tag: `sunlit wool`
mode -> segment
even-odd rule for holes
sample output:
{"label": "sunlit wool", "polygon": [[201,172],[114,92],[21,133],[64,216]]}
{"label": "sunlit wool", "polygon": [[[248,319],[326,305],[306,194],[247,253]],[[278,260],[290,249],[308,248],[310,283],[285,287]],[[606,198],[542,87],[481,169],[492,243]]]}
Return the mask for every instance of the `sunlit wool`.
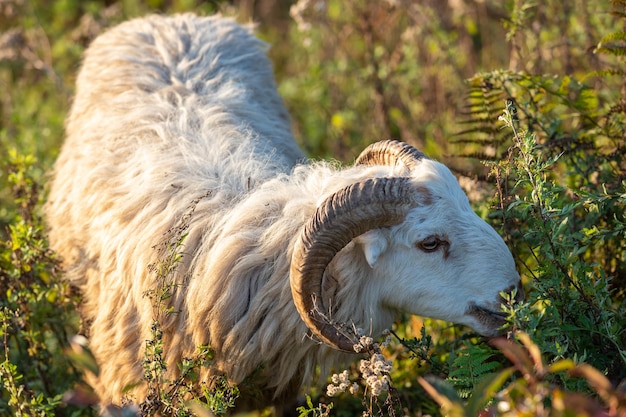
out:
{"label": "sunlit wool", "polygon": [[[292,137],[289,117],[278,95],[264,44],[252,36],[251,30],[223,17],[170,16],[152,16],[127,22],[99,36],[88,49],[77,82],[76,96],[66,124],[67,137],[53,172],[50,195],[45,208],[52,247],[62,256],[67,278],[84,293],[83,315],[90,321],[89,344],[102,370],[90,381],[103,403],[120,403],[124,396],[142,402],[146,387],[142,382],[145,341],[150,339],[156,309],[147,294],[165,285],[151,268],[159,259],[158,246],[183,224],[188,226],[178,267],[166,277],[173,295],[168,302],[175,314],[163,315],[161,322],[168,378],[176,377],[181,359],[193,356],[198,345],[209,344],[215,351],[215,365],[200,376],[204,380],[221,373],[237,384],[250,376],[260,392],[240,402],[255,407],[292,401],[301,386],[311,383],[317,364],[327,370],[349,356],[306,337],[307,328],[295,308],[289,281],[292,251],[301,230],[323,200],[338,190],[367,178],[408,176],[427,194],[400,225],[373,230],[351,241],[329,265],[326,291],[334,320],[355,324],[377,335],[390,325],[397,310],[465,323],[487,334],[494,330],[467,314],[468,302],[498,308],[498,292],[519,282],[511,256],[499,235],[473,213],[454,176],[442,164],[426,159],[412,173],[402,166],[358,166],[342,168],[335,164],[307,161]],[[433,234],[449,240],[449,252],[423,253],[415,244]]]}

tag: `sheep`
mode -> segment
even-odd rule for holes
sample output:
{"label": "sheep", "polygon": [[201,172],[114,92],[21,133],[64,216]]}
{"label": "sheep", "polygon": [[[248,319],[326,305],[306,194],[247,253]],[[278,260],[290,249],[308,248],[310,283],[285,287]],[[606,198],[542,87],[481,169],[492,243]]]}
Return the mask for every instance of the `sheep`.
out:
{"label": "sheep", "polygon": [[[252,381],[257,391],[247,397],[244,390],[238,403],[247,408],[286,404],[313,381],[318,365],[325,371],[353,358],[353,342],[337,324],[354,324],[375,335],[390,327],[398,311],[451,321],[470,326],[482,335],[495,336],[505,321],[500,313],[501,293],[521,286],[511,253],[496,231],[472,211],[467,198],[449,168],[404,143],[386,140],[369,145],[350,167],[331,162],[307,160],[292,136],[289,116],[279,96],[264,43],[254,37],[252,29],[222,16],[199,17],[188,15],[150,16],[125,22],[99,36],[87,50],[76,83],[76,95],[66,123],[66,138],[51,174],[50,189],[45,207],[50,243],[62,259],[67,280],[83,292],[82,312],[89,324],[90,347],[101,369],[89,381],[103,404],[118,404],[127,399],[140,403],[146,396],[142,362],[156,314],[151,294],[164,287],[171,291],[165,307],[176,313],[159,315],[168,378],[179,376],[178,364],[203,344],[214,349],[214,364],[199,376],[204,382],[222,374],[235,384]],[[165,241],[183,237],[179,261],[167,275],[155,273]]]}

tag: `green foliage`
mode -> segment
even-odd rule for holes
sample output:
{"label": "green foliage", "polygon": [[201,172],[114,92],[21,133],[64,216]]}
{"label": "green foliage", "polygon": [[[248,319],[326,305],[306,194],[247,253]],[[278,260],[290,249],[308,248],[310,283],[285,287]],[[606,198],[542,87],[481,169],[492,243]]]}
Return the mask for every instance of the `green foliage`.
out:
{"label": "green foliage", "polygon": [[149,392],[147,397],[139,406],[140,416],[153,416],[164,415],[182,417],[190,417],[194,415],[224,415],[235,405],[235,401],[239,394],[237,387],[230,384],[224,376],[215,377],[209,387],[206,382],[199,381],[199,374],[201,370],[212,365],[213,353],[209,346],[199,346],[196,355],[192,358],[186,358],[178,365],[180,374],[176,379],[172,380],[167,377],[167,366],[163,353],[163,336],[159,322],[155,321],[152,328],[152,337],[147,341],[144,356],[144,380],[148,385]]}
{"label": "green foliage", "polygon": [[333,404],[326,405],[321,403],[316,406],[314,406],[310,395],[306,395],[306,406],[300,406],[296,409],[299,417],[325,417],[329,416],[331,411],[333,407]]}
{"label": "green foliage", "polygon": [[476,26],[477,15],[443,7],[441,2],[416,2],[409,0],[382,2],[328,0],[324,1],[300,1],[290,9],[296,24],[289,31],[291,47],[282,51],[287,57],[274,53],[281,65],[280,90],[293,116],[296,134],[302,138],[302,146],[312,154],[347,160],[366,144],[382,139],[393,138],[416,144],[430,154],[440,155],[451,130],[451,101],[462,99],[463,79],[471,75],[477,59],[474,47],[478,43]]}
{"label": "green foliage", "polygon": [[[480,369],[483,354],[488,357],[489,347],[476,347],[479,351],[454,359],[449,376],[458,392],[444,398],[433,394],[440,404],[446,403],[451,414],[472,415],[479,410],[473,398],[508,398],[500,410],[490,410],[496,414],[508,415],[505,408],[516,410],[520,403],[539,396],[537,416],[566,412],[569,406],[584,414],[593,412],[582,402],[575,408],[573,399],[597,390],[597,375],[604,375],[608,387],[626,378],[626,319],[624,286],[626,258],[624,157],[623,97],[618,96],[619,88],[613,88],[613,95],[585,84],[577,77],[534,75],[525,72],[493,71],[470,79],[466,126],[457,142],[465,146],[465,155],[485,160],[496,191],[492,221],[500,227],[511,246],[525,279],[528,296],[524,304],[508,310],[512,324],[534,336],[533,350],[544,352],[550,367],[561,369],[566,364],[583,368],[594,375],[586,378],[572,378],[573,372],[547,372],[538,386],[517,381],[502,390],[512,371],[508,370],[493,374],[490,369]],[[590,74],[609,84],[614,71],[594,71]],[[552,395],[562,398],[566,404],[543,404]],[[615,414],[623,411],[623,403],[619,407],[607,402]],[[615,51],[598,48],[597,52],[619,56]],[[619,34],[605,38],[606,42],[621,39]],[[517,2],[515,7],[534,6],[528,2]],[[479,370],[477,380],[467,368]],[[521,370],[527,382],[529,370]],[[459,398],[471,395],[466,403]]]}
{"label": "green foliage", "polygon": [[[601,189],[572,188],[556,183],[551,177],[559,162],[568,156],[562,153],[550,156],[537,144],[535,135],[517,130],[513,109],[509,105],[502,119],[514,134],[511,160],[506,165],[506,173],[503,172],[503,163],[492,165],[497,177],[513,179],[510,202],[504,213],[505,220],[515,224],[515,238],[520,248],[518,255],[528,257],[520,259],[529,273],[532,281],[528,304],[517,312],[518,325],[537,337],[541,350],[552,354],[555,359],[570,357],[582,361],[586,361],[605,372],[614,380],[626,378],[626,310],[623,301],[624,295],[621,285],[615,286],[616,280],[623,280],[623,276],[610,276],[611,272],[621,274],[624,266],[625,225],[624,210],[626,183],[600,184]],[[566,164],[563,169],[580,169],[580,165]],[[607,263],[600,260],[602,256],[609,256],[612,261]]]}
{"label": "green foliage", "polygon": [[62,406],[62,395],[80,380],[80,376],[63,352],[69,345],[68,336],[76,332],[77,324],[74,312],[77,299],[68,284],[62,281],[57,262],[45,239],[43,224],[39,212],[41,186],[32,176],[38,161],[32,156],[19,154],[12,149],[5,170],[9,173],[8,180],[15,197],[15,202],[19,210],[15,213],[7,232],[8,237],[0,243],[0,335],[2,339],[3,353],[0,365],[0,414],[22,416],[59,416],[72,415],[77,409]]}
{"label": "green foliage", "polygon": [[477,386],[489,375],[502,367],[501,362],[497,360],[493,360],[496,354],[493,349],[481,344],[471,344],[466,342],[464,345],[465,349],[461,350],[455,357],[449,374],[447,379],[454,387],[461,398],[467,398],[473,388]]}
{"label": "green foliage", "polygon": [[562,151],[572,153],[586,146],[598,129],[597,118],[598,99],[597,94],[593,89],[570,76],[559,77],[498,70],[488,73],[479,74],[469,80],[469,93],[466,114],[468,118],[464,123],[468,128],[458,132],[456,142],[480,149],[483,153],[464,155],[490,160],[500,160],[505,157],[511,142],[510,137],[498,121],[506,100],[512,101],[516,113],[512,116],[527,130],[546,141],[545,145],[557,152]]}
{"label": "green foliage", "polygon": [[181,285],[174,280],[174,273],[185,255],[184,244],[191,217],[202,197],[193,201],[177,226],[168,231],[163,240],[155,246],[159,257],[156,262],[147,267],[156,277],[156,282],[160,284],[154,289],[146,292],[144,296],[150,298],[153,308],[154,321],[151,330],[151,338],[147,340],[144,355],[144,380],[148,386],[148,396],[139,406],[141,416],[155,416],[164,415],[182,417],[190,417],[194,415],[223,415],[235,406],[235,401],[239,395],[239,388],[230,384],[224,375],[213,376],[210,381],[200,381],[200,374],[213,365],[213,352],[209,346],[199,346],[193,357],[184,359],[178,366],[178,376],[172,380],[167,371],[167,362],[163,355],[164,333],[162,329],[165,323],[180,312],[174,308],[172,301]]}
{"label": "green foliage", "polygon": [[[419,382],[424,388],[440,405],[445,415],[460,417],[481,415],[498,416],[509,416],[530,415],[538,417],[548,416],[593,415],[622,416],[626,410],[626,395],[612,385],[610,381],[600,372],[587,364],[577,364],[569,359],[562,359],[547,366],[538,347],[527,334],[519,332],[517,336],[519,344],[503,338],[491,342],[510,360],[513,365],[483,379],[483,382],[475,387],[467,401],[462,400],[452,386],[441,380],[434,378],[420,378]],[[598,395],[598,399],[575,392],[569,392],[552,382],[554,375],[567,374],[568,378],[583,380]]]}

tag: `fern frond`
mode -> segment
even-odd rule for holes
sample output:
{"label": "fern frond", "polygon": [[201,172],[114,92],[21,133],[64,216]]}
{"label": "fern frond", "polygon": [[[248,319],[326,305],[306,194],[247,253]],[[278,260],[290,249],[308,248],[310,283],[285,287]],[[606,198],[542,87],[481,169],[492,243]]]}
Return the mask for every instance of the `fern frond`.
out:
{"label": "fern frond", "polygon": [[[495,129],[489,130],[493,128],[489,125],[481,125],[473,127],[456,132],[456,136],[461,136],[471,134],[478,134],[483,133],[491,137],[493,133],[498,132]],[[472,143],[472,139],[465,139],[465,143]],[[462,140],[454,140],[455,143],[463,143]],[[483,141],[476,141],[479,142]]]}
{"label": "fern frond", "polygon": [[593,51],[596,53],[604,53],[616,56],[626,56],[626,46],[599,46]]}
{"label": "fern frond", "polygon": [[449,374],[447,380],[455,386],[462,398],[466,398],[472,392],[474,387],[485,377],[500,369],[502,366],[499,361],[490,360],[498,353],[487,346],[481,345],[472,345],[465,342],[466,349],[462,350],[455,358]]}
{"label": "fern frond", "polygon": [[[472,106],[465,106],[459,113],[460,116],[468,117],[468,119],[459,121],[459,123],[464,124],[468,124],[473,122],[471,116],[481,116],[486,115],[487,112],[486,109],[477,108]],[[489,119],[484,120],[490,122],[497,120],[497,115],[495,114],[489,115]],[[498,100],[498,102],[504,102],[504,100]]]}
{"label": "fern frond", "polygon": [[469,139],[464,138],[454,139],[453,143],[457,144],[478,145],[481,147],[490,146],[500,146],[503,142],[505,140],[505,136],[501,134],[502,138],[490,136],[482,138],[478,137],[473,138]]}
{"label": "fern frond", "polygon": [[[455,134],[452,142],[458,145],[475,145],[483,148],[487,146],[491,146],[500,147],[506,139],[506,135],[499,128],[498,118],[504,105],[504,99],[505,95],[500,91],[486,91],[483,89],[474,92],[469,98],[462,115],[467,118],[459,121],[459,123],[462,127]],[[460,152],[469,156],[472,152]],[[491,89],[496,87],[492,84],[490,84]]]}
{"label": "fern frond", "polygon": [[[475,124],[480,123],[491,124],[497,121],[497,117],[493,116],[492,116],[475,117],[471,119],[458,121],[458,123],[463,125],[468,124]],[[477,115],[486,113],[483,111],[481,112],[473,112],[472,115]],[[463,133],[461,132],[457,132],[457,134]]]}
{"label": "fern frond", "polygon": [[610,76],[626,76],[626,71],[619,69],[606,69],[604,70],[600,70],[591,72],[584,77],[583,81],[587,80],[586,79],[594,77],[603,78]]}
{"label": "fern frond", "polygon": [[472,94],[468,95],[468,100],[470,103],[466,108],[474,109],[478,109],[482,108],[483,110],[487,109],[491,109],[494,105],[498,104],[501,111],[504,107],[502,104],[506,98],[504,93],[500,91],[496,94],[484,94],[480,95],[476,94]]}
{"label": "fern frond", "polygon": [[485,153],[477,152],[470,152],[472,153],[463,154],[462,156],[466,158],[477,159],[475,160],[484,161],[492,161],[497,160],[499,159],[498,155],[489,155]]}
{"label": "fern frond", "polygon": [[614,32],[607,35],[602,38],[599,42],[598,46],[600,46],[607,43],[619,41],[626,41],[626,32],[622,31],[618,31],[620,32]]}

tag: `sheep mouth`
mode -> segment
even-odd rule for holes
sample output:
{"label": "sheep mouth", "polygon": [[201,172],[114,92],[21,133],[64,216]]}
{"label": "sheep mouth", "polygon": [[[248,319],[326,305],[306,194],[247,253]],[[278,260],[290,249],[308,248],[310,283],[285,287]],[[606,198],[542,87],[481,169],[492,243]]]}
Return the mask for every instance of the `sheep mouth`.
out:
{"label": "sheep mouth", "polygon": [[507,315],[505,312],[497,311],[491,309],[487,307],[479,306],[471,302],[465,313],[472,317],[479,323],[480,329],[474,329],[485,336],[497,336],[503,332],[502,328],[506,325],[507,321],[506,322]]}

